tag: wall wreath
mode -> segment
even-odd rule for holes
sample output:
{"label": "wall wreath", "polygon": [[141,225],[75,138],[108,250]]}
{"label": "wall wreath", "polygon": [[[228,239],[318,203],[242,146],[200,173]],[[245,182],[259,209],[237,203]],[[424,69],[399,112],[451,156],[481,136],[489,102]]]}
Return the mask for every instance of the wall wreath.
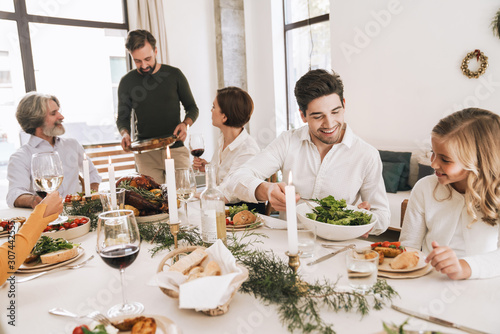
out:
{"label": "wall wreath", "polygon": [[[484,55],[484,53],[477,49],[467,54],[465,58],[463,59],[461,67],[463,74],[469,78],[477,78],[483,74],[484,74],[486,69],[488,66],[488,57]],[[480,62],[480,66],[478,70],[476,71],[472,71],[468,68],[470,60],[474,58],[475,55],[478,62]]]}

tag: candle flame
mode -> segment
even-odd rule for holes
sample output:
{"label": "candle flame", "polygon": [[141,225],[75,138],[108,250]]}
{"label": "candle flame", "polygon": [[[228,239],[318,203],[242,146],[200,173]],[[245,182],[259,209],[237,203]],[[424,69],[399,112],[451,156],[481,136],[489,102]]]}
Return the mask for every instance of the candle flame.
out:
{"label": "candle flame", "polygon": [[289,185],[292,185],[293,184],[292,179],[292,171],[290,171],[289,174],[289,179],[288,177],[289,183]]}
{"label": "candle flame", "polygon": [[171,158],[170,154],[170,150],[168,145],[166,148],[166,151],[167,159],[170,159]]}

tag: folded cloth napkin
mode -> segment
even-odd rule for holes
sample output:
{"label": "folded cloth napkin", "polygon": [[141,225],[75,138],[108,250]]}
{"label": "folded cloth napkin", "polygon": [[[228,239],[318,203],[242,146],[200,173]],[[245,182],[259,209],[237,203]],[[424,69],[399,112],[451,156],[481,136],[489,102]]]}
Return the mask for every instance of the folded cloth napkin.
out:
{"label": "folded cloth napkin", "polygon": [[210,310],[226,303],[247,277],[249,272],[243,267],[237,266],[235,258],[222,242],[221,240],[217,240],[217,242],[207,249],[208,256],[201,265],[203,265],[212,260],[217,262],[221,269],[222,275],[218,276],[203,277],[184,283],[188,277],[178,272],[164,271],[156,274],[149,284],[151,285],[173,290],[179,292],[179,308],[195,309],[198,311]]}

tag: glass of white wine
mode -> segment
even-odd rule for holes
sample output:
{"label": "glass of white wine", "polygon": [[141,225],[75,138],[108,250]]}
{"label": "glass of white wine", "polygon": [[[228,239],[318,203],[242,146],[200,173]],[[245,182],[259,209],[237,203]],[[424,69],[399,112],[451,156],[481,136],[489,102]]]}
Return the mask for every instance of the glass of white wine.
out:
{"label": "glass of white wine", "polygon": [[[35,184],[35,188],[40,189],[48,194],[52,193],[58,189],[62,183],[64,175],[62,162],[57,152],[48,152],[42,153],[33,154],[31,162],[31,166],[33,178]],[[59,216],[59,218],[50,224],[56,224],[67,219],[67,217]]]}
{"label": "glass of white wine", "polygon": [[188,226],[188,220],[187,203],[194,195],[196,191],[196,181],[194,172],[192,168],[177,168],[175,171],[176,183],[176,187],[177,199],[183,203],[186,223]]}

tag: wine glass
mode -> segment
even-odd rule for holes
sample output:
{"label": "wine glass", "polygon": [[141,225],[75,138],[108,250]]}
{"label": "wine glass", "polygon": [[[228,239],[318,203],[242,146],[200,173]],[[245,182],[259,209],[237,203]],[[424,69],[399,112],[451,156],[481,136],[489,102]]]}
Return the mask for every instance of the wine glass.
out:
{"label": "wine glass", "polygon": [[[43,153],[39,153],[33,154],[31,162],[31,167],[36,193],[42,198],[58,189],[62,183],[64,175],[62,162],[57,152],[47,152]],[[48,225],[53,225],[58,224],[67,220],[67,216],[60,216]]]}
{"label": "wine glass", "polygon": [[127,302],[125,295],[124,282],[124,272],[125,268],[132,264],[138,255],[140,247],[140,237],[137,223],[132,210],[117,210],[100,213],[99,217],[97,231],[97,245],[96,250],[105,263],[113,268],[120,269],[123,303],[114,306],[108,310],[107,315],[110,317],[139,314],[143,312],[144,306],[138,302]]}
{"label": "wine glass", "polygon": [[193,197],[196,191],[196,182],[195,175],[192,168],[177,168],[175,171],[176,183],[176,187],[177,199],[183,203],[184,207],[185,217],[187,223],[188,221],[187,206],[187,202]]}
{"label": "wine glass", "polygon": [[[189,138],[189,144],[191,155],[198,158],[202,156],[205,150],[204,139],[202,134],[200,133],[194,133],[196,134],[191,134]],[[202,175],[202,173],[197,170],[195,174],[196,175]]]}

